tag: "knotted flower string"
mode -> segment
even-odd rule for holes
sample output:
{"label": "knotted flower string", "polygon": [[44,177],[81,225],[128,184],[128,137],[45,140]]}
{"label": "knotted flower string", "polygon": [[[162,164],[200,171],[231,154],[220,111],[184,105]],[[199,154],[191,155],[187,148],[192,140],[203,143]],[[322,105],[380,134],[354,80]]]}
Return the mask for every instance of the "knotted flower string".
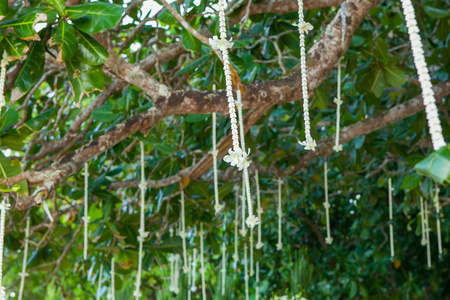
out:
{"label": "knotted flower string", "polygon": [[278,218],[278,242],[276,245],[276,249],[279,251],[281,251],[283,247],[282,240],[282,228],[281,224],[282,220],[282,215],[281,196],[281,187],[283,182],[281,178],[278,178],[278,206],[277,210]]}
{"label": "knotted flower string", "polygon": [[200,240],[200,256],[201,270],[200,268],[202,287],[202,299],[205,300],[206,300],[206,294],[205,277],[205,273],[206,271],[204,263],[204,239],[203,224],[201,221],[200,226],[200,234],[199,232]]}
{"label": "knotted flower string", "polygon": [[340,122],[340,108],[342,103],[343,103],[341,99],[341,59],[338,60],[337,89],[337,97],[332,101],[337,104],[336,113],[336,134],[335,145],[333,146],[333,150],[337,152],[342,151],[342,145],[339,144],[339,140]]}
{"label": "knotted flower string", "polygon": [[235,207],[234,232],[234,252],[233,257],[234,263],[234,267],[235,271],[237,268],[237,264],[239,259],[238,252],[238,226],[239,222],[238,217],[238,212],[239,194],[239,190],[240,189],[236,188],[235,193]]}
{"label": "knotted flower string", "polygon": [[226,215],[224,212],[223,228],[223,232],[222,251],[222,271],[221,269],[222,277],[222,289],[221,294],[223,298],[225,295],[226,267],[226,245],[225,241],[226,223]]}
{"label": "knotted flower string", "polygon": [[300,38],[300,56],[301,74],[302,88],[303,108],[304,112],[305,134],[305,141],[299,141],[298,143],[303,146],[305,146],[305,150],[311,150],[315,151],[315,148],[317,145],[314,139],[312,138],[310,130],[310,125],[309,108],[307,78],[306,60],[305,39],[305,33],[307,33],[314,28],[311,24],[304,21],[303,8],[303,0],[298,0],[298,7],[299,21],[298,26]]}
{"label": "knotted flower string", "polygon": [[392,221],[393,223],[393,213],[392,194],[393,189],[392,186],[392,182],[391,178],[388,179],[389,207],[389,217],[390,223],[389,221],[390,239],[390,246],[391,258],[394,258],[394,243],[393,226]]}
{"label": "knotted flower string", "polygon": [[261,232],[262,220],[261,216],[263,212],[262,208],[261,207],[260,195],[259,178],[259,174],[257,170],[256,169],[255,174],[256,191],[257,199],[257,207],[258,221],[259,219],[258,226],[258,240],[256,245],[255,246],[256,249],[261,249],[264,245],[261,240]]}
{"label": "knotted flower string", "polygon": [[256,262],[256,279],[255,296],[255,300],[258,300],[259,298],[259,262]]}
{"label": "knotted flower string", "polygon": [[21,274],[20,272],[19,274],[20,278],[21,278],[20,283],[18,299],[22,300],[25,281],[25,278],[30,275],[26,272],[28,249],[28,248],[30,232],[30,217],[27,217],[26,222],[25,232],[23,261]]}
{"label": "knotted flower string", "polygon": [[181,229],[179,233],[179,235],[182,239],[183,253],[183,260],[184,264],[183,268],[183,272],[186,273],[188,272],[187,256],[186,241],[185,219],[185,206],[184,191],[185,190],[181,189],[181,213],[180,211],[181,217]]}
{"label": "knotted flower string", "polygon": [[196,285],[196,277],[197,259],[197,250],[198,249],[194,248],[193,253],[192,270],[192,276],[191,283],[192,281],[191,289],[190,287],[191,292],[196,292],[197,288]]}
{"label": "knotted flower string", "polygon": [[428,205],[426,200],[425,205],[425,223],[426,237],[427,255],[427,264],[428,268],[431,268],[431,258],[430,243],[430,239],[429,232],[430,232],[428,216]]}
{"label": "knotted flower string", "polygon": [[99,300],[101,297],[101,291],[102,285],[101,287],[102,280],[103,268],[103,264],[101,264],[100,267],[98,281],[98,283],[96,295],[96,300]]}
{"label": "knotted flower string", "polygon": [[139,254],[138,267],[138,271],[136,279],[136,288],[134,292],[135,299],[139,299],[141,295],[140,290],[142,269],[143,251],[143,243],[145,239],[149,233],[145,231],[145,192],[147,187],[147,183],[145,180],[145,171],[144,150],[144,146],[143,142],[140,142],[140,154],[141,176],[141,181],[139,185],[140,191],[140,224],[138,240],[139,244]]}
{"label": "knotted flower string", "polygon": [[421,245],[424,246],[427,244],[426,238],[425,222],[424,209],[423,199],[421,196],[420,199],[420,210],[421,220],[422,234]]}
{"label": "knotted flower string", "polygon": [[111,300],[115,300],[115,267],[114,256],[112,256],[111,259],[111,269],[110,273],[111,279]]}
{"label": "knotted flower string", "polygon": [[246,204],[245,185],[245,181],[243,177],[242,183],[243,187],[242,188],[242,193],[240,197],[241,201],[241,227],[240,232],[239,230],[241,236],[245,237],[247,232],[245,224],[245,208]]}
{"label": "knotted flower string", "polygon": [[436,221],[437,231],[438,247],[438,251],[439,255],[442,254],[442,245],[440,219],[440,213],[439,194],[439,189],[436,184],[435,186],[435,190],[434,203],[436,211]]}
{"label": "knotted flower string", "polygon": [[244,245],[244,271],[245,289],[245,299],[248,300],[249,298],[249,278],[248,274],[247,257],[247,243],[245,240]]}
{"label": "knotted flower string", "polygon": [[[214,182],[214,186],[215,204],[214,208],[215,210],[215,214],[219,214],[222,209],[223,209],[223,205],[220,205],[219,200],[218,178],[217,161],[218,152],[217,147],[216,126],[217,128],[216,121],[216,113],[212,113],[212,136],[213,148],[211,152],[211,153],[213,157],[213,164]],[[213,91],[215,91],[215,85],[213,85]]]}
{"label": "knotted flower string", "polygon": [[250,273],[249,273],[251,278],[252,277],[254,276],[253,259],[253,229],[250,229]]}
{"label": "knotted flower string", "polygon": [[414,60],[422,90],[423,99],[425,110],[434,150],[437,150],[446,145],[442,132],[442,129],[439,117],[431,81],[424,54],[423,46],[421,38],[419,34],[420,30],[419,30],[415,16],[415,12],[411,2],[411,0],[401,0],[402,5],[411,44]]}
{"label": "knotted flower string", "polygon": [[[188,300],[191,300],[191,291],[189,287],[191,284],[192,277],[191,274],[191,269],[189,266],[188,270],[188,274],[187,289]],[[192,264],[192,258],[189,254],[188,259],[188,265],[191,266]]]}
{"label": "knotted flower string", "polygon": [[6,298],[6,293],[5,288],[3,285],[2,279],[3,275],[2,268],[3,262],[3,258],[4,238],[5,230],[6,210],[10,210],[10,205],[7,201],[7,197],[6,199],[5,195],[0,205],[0,300],[5,300]]}
{"label": "knotted flower string", "polygon": [[6,51],[4,51],[3,55],[3,59],[1,60],[0,67],[1,71],[0,72],[0,109],[6,105],[6,103],[4,93],[4,89],[6,78],[6,68],[8,64],[9,59]]}
{"label": "knotted flower string", "polygon": [[333,240],[330,233],[330,228],[329,211],[330,205],[328,199],[328,184],[327,175],[328,171],[327,166],[327,159],[325,156],[324,161],[324,175],[325,195],[325,199],[324,206],[326,213],[326,222],[327,238],[326,236],[325,242],[330,245],[332,244]]}
{"label": "knotted flower string", "polygon": [[84,241],[83,256],[84,260],[87,260],[88,244],[88,226],[90,218],[88,215],[88,196],[89,198],[88,189],[88,182],[89,176],[88,163],[85,163],[84,166],[84,215],[82,219],[84,220]]}

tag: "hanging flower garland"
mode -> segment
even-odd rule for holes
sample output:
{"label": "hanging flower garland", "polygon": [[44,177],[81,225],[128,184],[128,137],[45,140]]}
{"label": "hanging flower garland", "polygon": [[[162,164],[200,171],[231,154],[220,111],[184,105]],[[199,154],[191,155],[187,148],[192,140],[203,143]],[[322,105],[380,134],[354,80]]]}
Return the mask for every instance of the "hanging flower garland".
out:
{"label": "hanging flower garland", "polygon": [[282,240],[282,215],[281,195],[281,186],[283,182],[281,178],[278,178],[278,206],[277,210],[278,218],[278,242],[276,245],[276,249],[279,251],[281,251],[283,247]]}
{"label": "hanging flower garland", "polygon": [[392,194],[393,189],[392,186],[392,182],[391,178],[388,179],[389,207],[389,220],[390,240],[390,246],[391,258],[394,258],[394,241],[393,226],[392,221],[393,223],[393,213]]}
{"label": "hanging flower garland", "polygon": [[198,249],[194,248],[193,253],[192,270],[192,276],[191,282],[192,284],[190,289],[192,293],[197,291],[196,280],[196,279],[197,259],[197,250]]}
{"label": "hanging flower garland", "polygon": [[430,233],[428,214],[428,204],[426,200],[425,205],[425,225],[426,237],[427,255],[427,264],[428,268],[431,268],[431,255],[430,244],[430,240],[429,231]]}
{"label": "hanging flower garland", "polygon": [[226,272],[226,245],[225,241],[226,223],[226,214],[224,214],[223,227],[223,232],[222,251],[222,271],[221,269],[222,277],[222,289],[221,294],[223,298],[225,296]]}
{"label": "hanging flower garland", "polygon": [[255,292],[255,300],[259,300],[259,262],[256,262],[256,280],[255,285],[256,283]]}
{"label": "hanging flower garland", "polygon": [[181,229],[178,235],[182,238],[183,254],[183,260],[184,264],[183,268],[183,272],[186,273],[188,272],[187,258],[186,239],[185,220],[185,206],[184,191],[185,190],[181,189]]}
{"label": "hanging flower garland", "polygon": [[427,242],[426,239],[425,223],[424,208],[423,201],[423,197],[420,197],[420,208],[421,222],[422,232],[421,245],[424,246],[425,246]]}
{"label": "hanging flower garland", "polygon": [[111,281],[111,300],[115,300],[115,265],[114,256],[112,256],[111,259],[111,269],[110,273]]}
{"label": "hanging flower garland", "polygon": [[333,146],[333,150],[337,152],[342,151],[342,145],[340,145],[339,141],[340,121],[340,108],[342,103],[343,103],[341,99],[341,59],[338,60],[337,89],[337,97],[332,101],[337,104],[336,113],[336,134],[335,145]]}
{"label": "hanging flower garland", "polygon": [[248,274],[247,257],[247,243],[245,240],[244,245],[244,271],[245,289],[245,299],[248,300],[249,298],[249,278]]}
{"label": "hanging flower garland", "polygon": [[234,252],[233,257],[234,263],[234,267],[235,271],[237,268],[237,264],[239,259],[238,252],[238,226],[239,222],[238,217],[238,212],[239,194],[239,190],[240,189],[236,188],[235,193],[235,207],[234,232]]}
{"label": "hanging flower garland", "polygon": [[103,264],[100,265],[100,266],[98,282],[97,290],[96,295],[96,300],[99,300],[101,297],[101,286],[103,271]]}
{"label": "hanging flower garland", "polygon": [[140,291],[142,268],[143,252],[143,243],[145,239],[149,233],[145,231],[145,192],[147,187],[147,183],[145,180],[145,171],[144,150],[144,146],[143,142],[140,142],[140,154],[141,176],[141,181],[139,185],[140,191],[140,223],[138,240],[139,244],[139,252],[138,271],[136,279],[136,288],[134,292],[135,299],[139,299],[141,295]]}
{"label": "hanging flower garland", "polygon": [[206,294],[205,277],[205,273],[206,271],[204,263],[204,239],[203,224],[201,221],[200,226],[200,234],[199,232],[200,240],[200,256],[201,270],[200,268],[202,287],[202,299],[205,300],[206,300]]}
{"label": "hanging flower garland", "polygon": [[[188,300],[191,300],[191,291],[189,287],[191,284],[192,277],[191,274],[191,269],[189,266],[188,270],[188,274],[187,289]],[[190,254],[188,257],[188,265],[191,266],[192,264],[192,258]]]}
{"label": "hanging flower garland", "polygon": [[403,10],[411,44],[414,60],[422,90],[423,99],[425,110],[434,150],[438,150],[442,147],[446,146],[445,140],[442,133],[442,129],[439,117],[431,81],[424,54],[423,46],[421,38],[419,34],[420,30],[419,30],[415,16],[415,12],[411,2],[411,0],[401,0]]}
{"label": "hanging flower garland", "polygon": [[3,258],[4,238],[5,230],[6,210],[10,210],[10,205],[7,201],[7,197],[6,199],[5,195],[0,205],[0,300],[2,300],[6,299],[6,292],[2,282],[3,272],[2,273]]}
{"label": "hanging flower garland", "polygon": [[[216,121],[216,112],[212,113],[212,136],[213,148],[211,152],[211,153],[213,157],[213,162],[214,184],[215,206],[214,205],[215,213],[217,216],[223,208],[223,207],[224,206],[219,203],[219,199],[218,178],[217,160],[218,152],[217,147],[216,126],[217,128]],[[215,85],[213,85],[213,91],[215,91]]]}
{"label": "hanging flower garland", "polygon": [[241,227],[240,232],[239,230],[241,236],[245,237],[247,232],[245,224],[245,208],[246,204],[245,185],[245,181],[243,177],[242,183],[243,187],[242,188],[242,194],[240,198],[241,200]]}
{"label": "hanging flower garland", "polygon": [[26,222],[25,232],[23,261],[21,274],[20,272],[19,274],[20,278],[21,278],[20,283],[18,299],[21,300],[23,296],[24,285],[25,283],[25,278],[30,275],[26,272],[28,249],[28,248],[30,232],[30,217],[27,217]]}
{"label": "hanging flower garland", "polygon": [[6,103],[4,93],[4,88],[6,80],[6,68],[8,64],[9,59],[6,51],[4,51],[3,55],[3,59],[1,60],[0,67],[1,71],[0,72],[0,109],[6,105]]}
{"label": "hanging flower garland", "polygon": [[440,191],[436,184],[435,186],[435,192],[434,203],[436,211],[436,224],[437,228],[438,248],[438,252],[440,256],[442,253],[442,245],[440,219],[440,210],[439,197],[439,193]]}
{"label": "hanging flower garland", "polygon": [[305,147],[305,150],[311,150],[315,151],[315,147],[317,146],[316,141],[312,138],[310,130],[309,103],[308,98],[309,99],[307,81],[306,57],[305,40],[305,35],[314,28],[311,24],[304,21],[303,6],[303,0],[298,0],[298,7],[299,21],[298,26],[300,38],[300,54],[301,76],[302,85],[303,107],[304,112],[305,134],[305,141],[298,141],[299,144]]}
{"label": "hanging flower garland", "polygon": [[259,175],[258,170],[255,170],[256,193],[257,197],[257,207],[258,221],[259,219],[258,226],[258,240],[256,245],[255,246],[256,249],[261,249],[264,245],[261,240],[261,233],[262,219],[261,214],[262,216],[263,211],[261,207],[260,193],[259,180]]}
{"label": "hanging flower garland", "polygon": [[333,240],[330,233],[330,228],[329,211],[330,205],[328,199],[328,185],[327,172],[328,174],[327,165],[327,159],[325,156],[324,161],[324,175],[325,195],[325,199],[324,206],[326,213],[326,222],[327,238],[326,236],[325,242],[330,245],[332,244]]}
{"label": "hanging flower garland", "polygon": [[90,218],[88,215],[88,200],[89,196],[88,191],[88,182],[89,176],[88,163],[85,163],[84,166],[84,215],[82,219],[83,219],[84,223],[84,241],[83,256],[84,260],[87,260],[88,244],[88,226]]}
{"label": "hanging flower garland", "polygon": [[254,276],[253,259],[253,229],[250,229],[250,273],[249,273],[251,278],[252,277]]}

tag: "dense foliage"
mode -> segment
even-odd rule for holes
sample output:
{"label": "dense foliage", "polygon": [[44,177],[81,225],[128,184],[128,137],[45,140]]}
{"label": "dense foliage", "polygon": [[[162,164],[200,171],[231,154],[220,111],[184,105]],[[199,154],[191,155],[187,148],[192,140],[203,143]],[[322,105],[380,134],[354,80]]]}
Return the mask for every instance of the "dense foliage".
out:
{"label": "dense foliage", "polygon": [[[14,207],[7,213],[3,281],[9,295],[17,294],[22,263],[25,219],[31,217],[30,249],[24,299],[91,299],[95,297],[101,263],[104,269],[102,295],[105,299],[110,281],[111,257],[116,261],[116,299],[132,299],[138,261],[139,195],[139,140],[145,143],[145,173],[149,183],[145,224],[150,233],[144,244],[143,275],[141,290],[144,299],[186,299],[187,275],[180,274],[180,294],[169,293],[170,253],[182,253],[181,237],[170,237],[169,228],[178,228],[180,212],[180,187],[185,189],[189,253],[199,246],[198,230],[202,221],[206,232],[205,246],[207,299],[244,299],[243,238],[239,236],[239,266],[233,268],[235,189],[242,184],[241,173],[219,159],[220,200],[225,204],[224,215],[215,216],[212,166],[210,161],[205,172],[192,172],[212,150],[212,117],[199,107],[197,113],[185,114],[174,106],[162,113],[163,118],[150,128],[142,118],[142,130],[124,135],[121,140],[99,150],[94,142],[121,125],[131,128],[131,119],[145,112],[159,109],[158,100],[143,88],[145,79],[124,68],[123,60],[138,67],[157,82],[177,91],[224,89],[223,65],[212,49],[183,27],[169,11],[151,0],[114,3],[52,0],[13,1],[1,0],[0,47],[10,58],[5,89],[7,104],[1,111],[0,127],[2,179],[28,173],[14,184],[3,181],[1,187]],[[250,127],[245,142],[251,150],[251,175],[259,169],[263,215],[262,237],[265,247],[253,253],[260,266],[260,296],[301,295],[309,299],[450,299],[450,247],[450,190],[440,185],[443,255],[437,253],[436,216],[433,202],[435,181],[413,170],[415,165],[433,152],[423,110],[406,117],[392,118],[384,128],[374,128],[346,143],[342,152],[309,157],[297,142],[305,139],[300,92],[294,98],[265,103],[267,112]],[[354,0],[347,3],[347,10],[369,3],[374,6],[354,32],[348,32],[349,46],[342,49],[326,48],[342,57],[342,88],[341,129],[383,114],[421,94],[399,1]],[[235,42],[230,57],[244,87],[255,82],[275,83],[292,78],[298,73],[299,53],[296,1],[253,1],[246,21],[247,1],[233,1],[228,9],[229,33]],[[444,137],[450,137],[449,99],[450,53],[450,3],[440,0],[414,1],[433,85],[444,88],[437,97]],[[336,130],[336,106],[332,101],[336,94],[337,74],[335,62],[315,61],[309,56],[308,68],[328,64],[325,80],[314,90],[310,110],[312,135],[318,142],[334,136]],[[78,152],[88,157],[96,149],[95,157],[89,161],[89,260],[83,260],[83,202],[84,190],[83,163],[77,158],[72,161],[76,169],[44,193],[38,189],[54,180],[44,176],[39,185],[32,175],[47,170],[55,171],[72,160]],[[172,5],[202,36],[218,35],[217,1],[173,1]],[[306,1],[305,20],[315,27],[307,36],[307,50],[319,41],[333,18],[340,18],[339,1],[317,7],[320,1]],[[426,266],[426,247],[421,246],[420,196],[429,202],[432,268]],[[325,225],[323,164],[326,159],[329,165],[328,181],[333,245],[324,243]],[[393,179],[395,258],[390,259],[387,179]],[[283,251],[277,251],[277,180],[283,176]],[[227,242],[228,263],[226,297],[220,295],[221,242]],[[227,136],[230,127],[228,115],[218,114],[218,139]],[[56,222],[49,220],[38,200],[45,199]],[[243,99],[249,111],[262,104]],[[254,299],[255,277],[250,277],[250,296]],[[46,24],[36,35],[34,25],[38,22]],[[440,166],[443,171],[448,167],[448,154]],[[200,287],[191,297],[201,299]],[[252,176],[252,193],[256,193]]]}

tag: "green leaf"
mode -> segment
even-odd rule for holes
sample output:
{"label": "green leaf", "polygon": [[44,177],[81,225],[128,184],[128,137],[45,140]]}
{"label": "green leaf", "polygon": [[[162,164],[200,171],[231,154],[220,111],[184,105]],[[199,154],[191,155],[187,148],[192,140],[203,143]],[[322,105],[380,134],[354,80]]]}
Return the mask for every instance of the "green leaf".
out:
{"label": "green leaf", "polygon": [[47,21],[47,15],[44,13],[30,13],[32,14],[27,14],[17,19],[9,21],[2,25],[3,30],[5,27],[13,28],[18,37],[24,40],[40,40],[39,36],[34,29],[34,25],[39,22],[43,22]]}
{"label": "green leaf", "polygon": [[53,107],[40,114],[34,118],[31,119],[26,122],[25,123],[26,126],[35,132],[37,132],[41,130],[49,121],[53,114],[56,109],[57,108]]}
{"label": "green leaf", "polygon": [[[4,179],[5,178],[13,177],[22,173],[22,171],[19,165],[16,165],[8,158],[1,152],[0,153],[0,177]],[[27,182],[28,181],[24,180],[17,184],[20,188],[14,191],[18,192],[16,193],[28,195],[28,189]],[[8,187],[4,185],[0,188],[5,191]]]}
{"label": "green leaf", "polygon": [[104,123],[112,122],[117,119],[120,115],[120,114],[112,112],[112,105],[109,103],[106,104],[96,108],[92,113],[92,117],[96,120],[100,122],[106,122]]}
{"label": "green leaf", "polygon": [[181,75],[189,73],[192,73],[206,65],[210,58],[210,55],[208,54],[206,55],[200,57],[200,58],[189,64],[177,72],[177,74]]}
{"label": "green leaf", "polygon": [[69,76],[70,81],[75,99],[75,101],[78,101],[85,95],[89,96],[90,93],[94,91],[99,91],[103,90],[104,86],[104,78],[103,73],[101,67],[97,66],[91,66],[83,63],[79,61],[71,60],[66,62],[66,66]]}
{"label": "green leaf", "polygon": [[412,190],[420,185],[421,182],[423,178],[424,177],[416,173],[404,177],[402,183],[401,188],[405,190]]}
{"label": "green leaf", "polygon": [[196,38],[188,31],[184,29],[182,29],[182,43],[184,48],[195,52],[200,52],[201,48],[201,41]]}
{"label": "green leaf", "polygon": [[10,60],[16,60],[20,58],[25,55],[28,51],[29,49],[26,43],[24,42],[20,39],[12,35],[5,35],[1,43],[4,48],[6,51]]}
{"label": "green leaf", "polygon": [[365,81],[367,85],[368,89],[368,92],[370,92],[374,94],[377,98],[380,98],[384,90],[386,85],[384,73],[382,69],[377,69],[373,71],[366,77]]}
{"label": "green leaf", "polygon": [[164,240],[162,244],[156,247],[159,250],[163,252],[175,253],[182,254],[182,240],[181,238],[177,236],[178,237],[171,237],[165,240]]}
{"label": "green leaf", "polygon": [[322,87],[318,87],[314,92],[315,93],[315,97],[314,104],[318,109],[323,110],[327,109],[328,103],[328,98],[323,88]]}
{"label": "green leaf", "polygon": [[89,2],[91,3],[73,6],[66,9],[68,17],[72,20],[77,29],[90,34],[101,32],[100,31],[114,28],[119,21],[123,13],[123,8],[118,5],[102,2]]}
{"label": "green leaf", "polygon": [[441,184],[446,185],[450,184],[450,150],[448,145],[440,149],[431,153],[428,157],[423,160],[415,165],[415,170],[420,174],[430,177],[435,181]]}
{"label": "green leaf", "polygon": [[14,88],[18,88],[21,93],[26,93],[39,79],[42,75],[44,69],[45,61],[45,50],[43,42],[37,41],[39,42],[34,42],[31,46],[28,56],[21,69],[16,77],[17,79],[15,83]]}
{"label": "green leaf", "polygon": [[402,86],[405,82],[406,81],[405,74],[403,71],[391,64],[383,66],[386,81],[390,86],[397,87]]}
{"label": "green leaf", "polygon": [[7,128],[14,124],[17,123],[18,119],[18,114],[15,109],[9,108],[5,111],[3,111],[0,117],[0,130],[9,129]]}
{"label": "green leaf", "polygon": [[429,17],[437,19],[447,18],[450,17],[450,12],[447,10],[437,8],[426,5],[422,5],[424,11]]}
{"label": "green leaf", "polygon": [[0,0],[0,22],[3,18],[4,19],[8,12],[8,0]]}
{"label": "green leaf", "polygon": [[361,36],[355,35],[352,38],[351,46],[352,45],[354,47],[358,47],[363,45],[365,41],[365,38]]}
{"label": "green leaf", "polygon": [[185,119],[186,122],[191,123],[196,123],[201,121],[205,121],[207,117],[207,115],[203,114],[188,114]]}
{"label": "green leaf", "polygon": [[239,57],[234,54],[230,53],[229,52],[229,56],[231,64],[238,72],[241,72],[247,69],[247,68],[244,61]]}
{"label": "green leaf", "polygon": [[78,34],[78,51],[76,57],[86,64],[96,66],[102,64],[108,59],[109,55],[106,49],[99,43],[94,39],[87,34],[79,31]]}
{"label": "green leaf", "polygon": [[388,49],[388,45],[386,41],[385,40],[381,38],[377,38],[376,43],[377,41],[377,47],[376,52],[378,57],[379,57],[384,61],[389,61]]}
{"label": "green leaf", "polygon": [[50,6],[57,11],[60,16],[64,16],[66,15],[65,10],[66,9],[65,2],[64,0],[47,0],[47,1],[49,5]]}
{"label": "green leaf", "polygon": [[74,26],[69,24],[65,21],[60,21],[53,38],[52,45],[59,45],[60,51],[58,57],[63,61],[67,61],[71,59],[75,55],[77,48],[77,43]]}
{"label": "green leaf", "polygon": [[176,20],[167,8],[165,8],[158,16],[157,18],[159,22],[161,22],[164,26],[164,24],[168,25],[172,25],[176,23]]}

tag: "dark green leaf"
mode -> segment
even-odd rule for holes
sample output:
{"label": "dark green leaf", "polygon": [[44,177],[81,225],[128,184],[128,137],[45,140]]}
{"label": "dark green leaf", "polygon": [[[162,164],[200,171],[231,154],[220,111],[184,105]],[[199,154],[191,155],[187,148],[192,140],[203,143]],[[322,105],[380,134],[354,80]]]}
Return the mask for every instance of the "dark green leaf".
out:
{"label": "dark green leaf", "polygon": [[422,7],[427,15],[432,18],[439,19],[446,18],[450,17],[450,12],[447,10],[437,8],[426,5],[422,5]]}
{"label": "dark green leaf", "polygon": [[239,57],[234,54],[230,53],[229,55],[231,64],[238,72],[241,72],[247,69],[247,68],[244,61]]}
{"label": "dark green leaf", "polygon": [[32,14],[27,14],[17,19],[6,22],[2,27],[4,30],[6,27],[13,28],[16,33],[18,37],[24,40],[39,40],[39,37],[35,31],[33,26],[38,22],[45,22],[47,19],[47,15],[43,13],[30,13]]}
{"label": "dark green leaf", "polygon": [[56,109],[57,108],[53,107],[33,118],[24,123],[26,124],[25,125],[32,130],[36,132],[42,129],[48,122]]}
{"label": "dark green leaf", "polygon": [[69,24],[65,21],[60,21],[55,33],[52,44],[56,44],[59,45],[60,51],[58,57],[63,61],[67,61],[71,59],[75,54],[77,50],[77,41],[74,26]]}
{"label": "dark green leaf", "polygon": [[328,103],[328,98],[323,88],[321,86],[314,91],[315,95],[314,105],[318,108],[318,109],[323,110],[327,109]]}
{"label": "dark green leaf", "polygon": [[103,90],[104,86],[104,80],[103,73],[101,67],[97,66],[90,66],[79,61],[71,60],[66,63],[66,66],[73,91],[75,97],[75,101],[78,101],[85,95],[89,96],[90,93],[94,91],[99,91]]}
{"label": "dark green leaf", "polygon": [[24,42],[20,39],[12,35],[5,35],[2,41],[1,42],[2,45],[6,51],[10,60],[15,60],[20,58],[25,55],[28,51],[29,49],[26,43]]}
{"label": "dark green leaf", "polygon": [[8,11],[8,0],[0,0],[0,21],[7,15]]}
{"label": "dark green leaf", "polygon": [[426,158],[420,162],[415,165],[415,170],[419,173],[426,176],[430,177],[437,182],[441,184],[446,185],[450,184],[450,152],[449,145],[438,150],[433,152]]}
{"label": "dark green leaf", "polygon": [[29,53],[21,69],[18,74],[14,87],[19,89],[23,93],[27,92],[39,79],[43,73],[45,61],[45,50],[43,42],[34,42],[31,46]]}
{"label": "dark green leaf", "polygon": [[190,50],[196,52],[200,52],[201,48],[201,42],[191,34],[191,33],[184,29],[182,29],[182,43],[185,49]]}
{"label": "dark green leaf", "polygon": [[65,8],[66,10],[65,1],[63,0],[47,0],[47,1],[49,5],[50,6],[57,11],[60,16],[65,16]]}
{"label": "dark green leaf", "polygon": [[100,122],[106,122],[104,123],[112,122],[120,116],[120,114],[114,113],[112,111],[112,105],[108,103],[106,104],[96,108],[92,113],[92,117],[96,120]]}
{"label": "dark green leaf", "polygon": [[390,86],[397,87],[402,86],[405,82],[406,81],[405,74],[403,71],[391,64],[387,65],[383,67],[386,80],[386,81]]}
{"label": "dark green leaf", "polygon": [[5,111],[3,111],[0,117],[0,130],[4,130],[6,129],[17,122],[18,120],[18,114],[15,109],[9,108]]}
{"label": "dark green leaf", "polygon": [[405,190],[412,190],[420,185],[421,182],[423,178],[424,177],[420,175],[416,173],[417,174],[412,174],[404,177],[402,183],[401,188]]}
{"label": "dark green leaf", "polygon": [[[8,158],[1,152],[0,153],[0,174],[1,178],[8,178],[22,173],[22,171],[19,165],[16,165]],[[28,187],[27,182],[28,181],[24,180],[18,183],[19,190],[15,190],[15,191],[21,194],[23,194],[27,195],[28,193]],[[4,190],[8,188],[6,186],[2,186],[2,190]]]}
{"label": "dark green leaf", "polygon": [[177,72],[177,74],[181,75],[184,74],[195,72],[196,70],[201,68],[206,65],[210,58],[210,55],[208,54],[206,55],[200,57],[200,58],[189,64]]}
{"label": "dark green leaf", "polygon": [[94,39],[87,34],[82,32],[78,32],[78,51],[76,57],[86,64],[95,66],[102,64],[108,59],[109,55],[106,49],[99,43]]}
{"label": "dark green leaf", "polygon": [[123,8],[118,5],[102,2],[90,2],[90,3],[73,6],[66,9],[68,17],[72,20],[77,29],[90,34],[101,32],[100,31],[114,28],[116,24],[120,21],[121,16],[123,13]]}

